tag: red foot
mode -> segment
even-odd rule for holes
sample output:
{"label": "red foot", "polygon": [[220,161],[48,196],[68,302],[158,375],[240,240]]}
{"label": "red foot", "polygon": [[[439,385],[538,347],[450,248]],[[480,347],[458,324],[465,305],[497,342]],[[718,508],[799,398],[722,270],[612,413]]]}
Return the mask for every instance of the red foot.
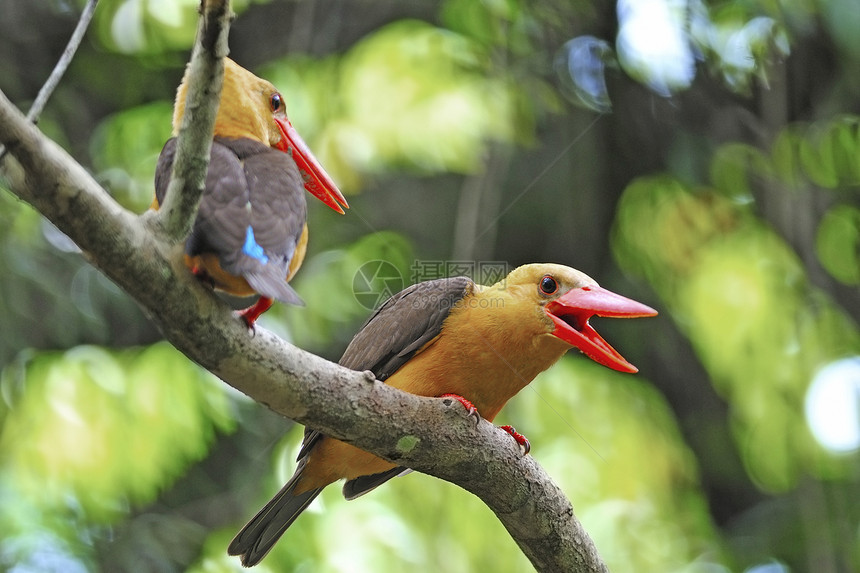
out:
{"label": "red foot", "polygon": [[250,307],[238,312],[239,317],[245,322],[249,329],[253,330],[256,320],[273,305],[273,299],[265,297],[260,297],[256,303]]}
{"label": "red foot", "polygon": [[[480,415],[474,405],[467,399],[459,395],[451,393],[446,393],[439,396],[441,398],[448,398],[453,399],[461,403],[466,409],[469,417],[474,417],[476,426],[480,420]],[[528,454],[531,448],[529,440],[523,435],[517,432],[513,426],[507,425],[499,427],[512,436],[519,446],[524,456]]]}
{"label": "red foot", "polygon": [[500,428],[505,431],[511,435],[520,447],[524,456],[530,452],[530,443],[528,439],[522,434],[518,433],[514,427],[509,425],[500,426]]}
{"label": "red foot", "polygon": [[463,397],[459,395],[451,393],[446,393],[439,396],[441,398],[450,398],[455,400],[461,403],[466,409],[468,417],[474,417],[476,426],[480,419],[480,415],[477,409],[470,401]]}

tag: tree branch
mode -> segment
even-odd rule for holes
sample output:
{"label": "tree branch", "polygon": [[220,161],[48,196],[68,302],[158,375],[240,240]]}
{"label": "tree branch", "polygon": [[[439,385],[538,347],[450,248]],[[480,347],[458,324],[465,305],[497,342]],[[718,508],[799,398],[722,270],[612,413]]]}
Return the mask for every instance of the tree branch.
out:
{"label": "tree branch", "polygon": [[176,242],[183,240],[190,232],[205,182],[224,73],[223,59],[228,53],[228,36],[230,23],[234,16],[231,10],[229,0],[202,0],[197,35],[188,70],[189,88],[186,97],[185,111],[179,129],[176,154],[165,200],[153,222],[154,231],[163,233],[170,240]]}
{"label": "tree branch", "polygon": [[[184,354],[242,392],[283,415],[394,462],[460,485],[482,499],[494,512],[538,571],[606,572],[590,538],[576,518],[569,501],[531,456],[521,456],[511,437],[484,420],[475,429],[457,402],[409,395],[375,380],[371,374],[354,372],[292,346],[259,326],[253,337],[224,303],[197,282],[182,264],[182,245],[173,240],[186,220],[192,220],[200,188],[184,184],[179,202],[165,214],[136,216],[122,209],[66,152],[44,136],[0,92],[0,142],[8,146],[10,156],[0,162],[0,172],[6,175],[12,192],[35,207],[78,244],[90,260],[137,301],[161,329],[165,337]],[[210,64],[223,55],[223,44],[217,41],[206,44],[212,29],[202,23],[198,41]],[[202,163],[194,159],[177,168],[176,177],[191,183]],[[218,22],[228,22],[229,3],[219,2],[227,10],[204,10],[203,18],[218,12]],[[218,72],[196,74],[191,83],[218,82]],[[211,86],[207,94],[218,94]]]}

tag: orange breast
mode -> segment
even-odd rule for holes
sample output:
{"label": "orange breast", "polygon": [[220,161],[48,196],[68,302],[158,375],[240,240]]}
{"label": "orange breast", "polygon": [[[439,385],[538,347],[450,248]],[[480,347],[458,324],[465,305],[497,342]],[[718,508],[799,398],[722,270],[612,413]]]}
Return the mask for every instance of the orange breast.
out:
{"label": "orange breast", "polygon": [[395,465],[356,447],[332,438],[324,437],[313,449],[299,484],[295,489],[296,494],[319,487],[323,487],[342,478],[349,479],[365,475],[370,475],[393,469]]}

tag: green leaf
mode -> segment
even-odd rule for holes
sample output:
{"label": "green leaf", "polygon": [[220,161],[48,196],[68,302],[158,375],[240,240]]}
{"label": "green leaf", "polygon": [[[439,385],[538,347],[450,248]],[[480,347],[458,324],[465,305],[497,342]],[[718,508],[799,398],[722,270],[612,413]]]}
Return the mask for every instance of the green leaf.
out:
{"label": "green leaf", "polygon": [[234,424],[223,385],[164,342],[141,350],[111,351],[92,346],[81,346],[62,353],[41,353],[28,356],[3,370],[1,382],[4,394],[13,396],[0,433],[0,473],[5,474],[18,494],[47,510],[57,511],[74,499],[90,522],[110,521],[127,511],[127,504],[147,503],[185,471],[189,464],[204,457],[217,431],[231,431]]}
{"label": "green leaf", "polygon": [[819,259],[824,267],[834,278],[847,285],[855,285],[860,284],[860,209],[849,205],[840,205],[829,210],[824,216],[819,227],[816,239],[816,248]]}
{"label": "green leaf", "polygon": [[136,212],[142,212],[148,208],[154,197],[154,176],[156,163],[164,144],[171,135],[172,102],[154,102],[117,113],[109,117],[99,125],[94,134],[91,144],[94,165],[102,182],[124,206]]}

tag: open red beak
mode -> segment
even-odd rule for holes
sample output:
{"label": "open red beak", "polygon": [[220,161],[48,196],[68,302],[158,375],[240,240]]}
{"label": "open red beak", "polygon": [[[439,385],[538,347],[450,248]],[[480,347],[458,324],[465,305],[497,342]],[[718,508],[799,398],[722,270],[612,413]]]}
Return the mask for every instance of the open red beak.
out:
{"label": "open red beak", "polygon": [[546,312],[556,325],[552,334],[576,347],[593,360],[605,366],[623,372],[634,373],[639,370],[627,361],[592,328],[588,321],[593,316],[621,318],[631,318],[653,316],[658,312],[646,305],[616,294],[596,285],[572,289],[557,299],[549,302],[546,306]]}
{"label": "open red beak", "polygon": [[343,214],[345,208],[349,208],[348,203],[331,178],[319,163],[311,152],[309,148],[297,132],[288,119],[274,118],[283,137],[277,146],[277,148],[290,155],[296,163],[303,177],[305,189],[336,211]]}

